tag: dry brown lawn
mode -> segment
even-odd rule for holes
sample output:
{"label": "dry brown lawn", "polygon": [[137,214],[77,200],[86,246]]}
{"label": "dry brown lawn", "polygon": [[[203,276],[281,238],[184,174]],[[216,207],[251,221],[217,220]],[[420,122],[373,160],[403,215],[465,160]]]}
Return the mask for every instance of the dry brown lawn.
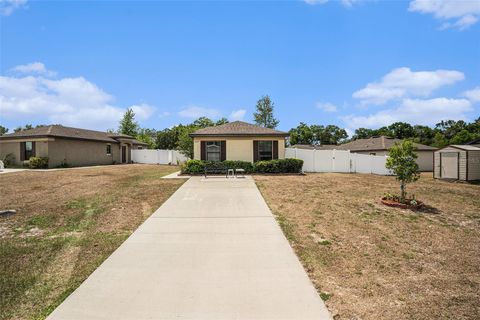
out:
{"label": "dry brown lawn", "polygon": [[119,166],[97,167],[44,172],[25,172],[0,174],[0,210],[11,209],[18,210],[15,215],[0,217],[0,319],[40,319],[45,317],[115,250],[130,234],[185,181],[177,179],[159,179],[164,175],[177,171],[179,167],[169,166],[141,165],[117,165]]}
{"label": "dry brown lawn", "polygon": [[398,193],[398,185],[393,177],[355,174],[331,174],[309,174],[305,176],[256,176],[255,179],[262,193],[315,285],[320,295],[337,319],[480,319],[480,185],[447,182],[433,179],[425,173],[418,182],[411,185],[408,190],[431,207],[419,212],[387,207],[378,202],[384,192]]}

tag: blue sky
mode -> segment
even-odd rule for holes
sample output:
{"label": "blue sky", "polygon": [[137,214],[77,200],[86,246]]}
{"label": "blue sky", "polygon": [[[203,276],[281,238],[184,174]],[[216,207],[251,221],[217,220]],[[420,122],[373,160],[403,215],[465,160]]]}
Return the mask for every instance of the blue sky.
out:
{"label": "blue sky", "polygon": [[480,117],[480,13],[480,1],[429,0],[425,1],[368,1],[354,0],[332,1],[186,1],[176,2],[154,1],[46,1],[0,0],[0,124],[12,129],[18,125],[57,123],[72,126],[104,130],[117,127],[119,119],[128,106],[134,108],[141,126],[160,129],[180,123],[188,123],[200,116],[251,121],[256,101],[267,93],[275,103],[280,129],[288,130],[302,121],[311,124],[335,124],[351,131],[359,127],[377,128],[395,121],[432,125],[443,119],[470,120]]}

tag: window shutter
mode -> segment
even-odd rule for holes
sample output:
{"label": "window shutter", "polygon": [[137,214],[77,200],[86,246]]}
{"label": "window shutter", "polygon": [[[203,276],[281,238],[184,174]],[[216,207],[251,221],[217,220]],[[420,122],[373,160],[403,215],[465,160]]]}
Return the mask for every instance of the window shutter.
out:
{"label": "window shutter", "polygon": [[253,161],[256,162],[258,161],[259,156],[259,152],[258,141],[253,141]]}
{"label": "window shutter", "polygon": [[221,144],[220,153],[220,159],[221,161],[225,161],[226,159],[226,141],[221,141],[220,146]]}
{"label": "window shutter", "polygon": [[32,142],[32,156],[34,156],[35,158],[36,154],[36,142]]}
{"label": "window shutter", "polygon": [[275,141],[272,141],[273,150],[272,155],[272,159],[278,159],[278,140],[273,140]]}
{"label": "window shutter", "polygon": [[20,161],[24,161],[25,159],[25,153],[26,143],[24,142],[20,142]]}
{"label": "window shutter", "polygon": [[205,161],[206,159],[206,141],[201,141],[201,160]]}

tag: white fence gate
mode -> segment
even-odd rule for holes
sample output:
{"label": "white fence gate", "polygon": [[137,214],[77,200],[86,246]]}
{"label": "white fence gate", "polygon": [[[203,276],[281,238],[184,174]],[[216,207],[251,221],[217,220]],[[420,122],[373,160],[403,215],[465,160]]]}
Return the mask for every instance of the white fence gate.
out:
{"label": "white fence gate", "polygon": [[189,159],[176,150],[158,150],[142,149],[140,150],[131,150],[131,156],[133,163],[154,164],[174,164],[172,165],[179,164],[184,162]]}
{"label": "white fence gate", "polygon": [[303,171],[308,172],[323,172],[360,173],[367,173],[371,174],[388,175],[392,173],[385,167],[387,156],[379,156],[360,154],[342,150],[315,150],[291,148],[285,148],[285,158],[297,158],[304,161],[303,167]]}

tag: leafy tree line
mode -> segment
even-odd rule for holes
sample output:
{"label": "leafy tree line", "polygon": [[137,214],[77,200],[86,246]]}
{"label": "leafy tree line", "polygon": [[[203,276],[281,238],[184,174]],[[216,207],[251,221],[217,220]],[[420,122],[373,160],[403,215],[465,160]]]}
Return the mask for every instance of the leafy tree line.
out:
{"label": "leafy tree line", "polygon": [[417,125],[413,125],[403,122],[397,122],[390,125],[375,129],[360,128],[355,130],[352,140],[367,138],[374,136],[384,135],[401,139],[407,139],[415,142],[440,148],[452,144],[462,144],[480,138],[480,116],[475,121],[468,123],[462,120],[457,121],[451,120],[442,121],[438,123],[432,128],[427,126]]}

